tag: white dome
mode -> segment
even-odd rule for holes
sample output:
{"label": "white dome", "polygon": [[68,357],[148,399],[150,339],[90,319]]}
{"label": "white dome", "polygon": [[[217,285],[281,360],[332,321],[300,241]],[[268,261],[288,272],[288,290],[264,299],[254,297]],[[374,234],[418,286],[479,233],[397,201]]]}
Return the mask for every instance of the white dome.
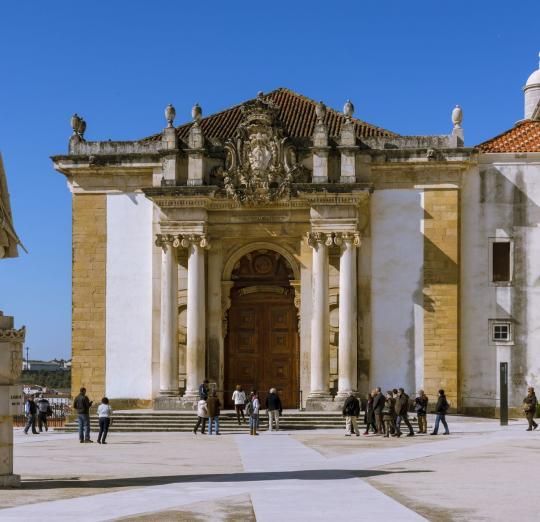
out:
{"label": "white dome", "polygon": [[525,87],[540,84],[540,69],[538,69],[532,73],[529,77],[526,83]]}

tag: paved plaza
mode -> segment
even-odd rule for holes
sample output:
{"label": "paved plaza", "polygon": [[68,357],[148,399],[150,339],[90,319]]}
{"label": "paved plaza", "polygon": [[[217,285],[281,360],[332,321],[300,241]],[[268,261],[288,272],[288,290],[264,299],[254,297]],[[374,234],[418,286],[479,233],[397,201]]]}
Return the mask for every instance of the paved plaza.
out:
{"label": "paved plaza", "polygon": [[240,520],[244,521],[353,520],[433,521],[536,520],[537,499],[535,473],[540,463],[540,432],[526,433],[524,421],[511,421],[510,426],[502,428],[493,420],[450,417],[451,437],[416,436],[412,438],[386,439],[379,437],[344,437],[343,431],[331,430],[263,433],[257,437],[240,434],[227,434],[212,437],[185,433],[111,433],[108,445],[79,444],[76,434],[49,432],[38,436],[24,435],[19,428],[15,435],[15,472],[22,475],[22,489],[0,491],[0,520],[71,520],[86,521],[117,520],[164,521]]}

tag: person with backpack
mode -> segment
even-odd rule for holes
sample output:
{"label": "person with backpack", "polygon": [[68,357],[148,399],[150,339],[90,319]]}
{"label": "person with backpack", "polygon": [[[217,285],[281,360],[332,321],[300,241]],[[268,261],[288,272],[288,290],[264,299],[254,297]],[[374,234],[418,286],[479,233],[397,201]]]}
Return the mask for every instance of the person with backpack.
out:
{"label": "person with backpack", "polygon": [[408,418],[409,400],[409,396],[405,393],[403,388],[399,388],[397,393],[395,406],[396,418],[396,436],[399,437],[402,435],[401,428],[401,423],[404,422],[409,430],[407,437],[411,437],[414,436],[414,431],[410,422]]}
{"label": "person with backpack", "polygon": [[393,394],[390,390],[386,392],[386,397],[384,400],[382,411],[384,426],[384,437],[388,438],[392,433],[392,437],[396,435],[395,430],[395,399],[393,398]]}
{"label": "person with backpack", "polygon": [[194,434],[197,434],[198,428],[202,425],[201,434],[205,434],[206,425],[208,416],[207,401],[203,399],[199,399],[197,406],[197,422],[193,430]]}
{"label": "person with backpack", "polygon": [[37,402],[38,418],[38,426],[40,434],[43,430],[43,426],[45,429],[45,431],[48,431],[48,417],[52,414],[52,410],[49,401],[41,394],[40,398]]}
{"label": "person with backpack", "polygon": [[258,397],[257,391],[253,390],[250,394],[250,398],[246,405],[246,413],[249,417],[250,435],[258,435],[257,431],[259,423],[259,417],[260,403]]}
{"label": "person with backpack", "polygon": [[103,397],[101,403],[98,407],[97,411],[99,423],[99,432],[97,440],[98,444],[107,444],[106,439],[108,432],[112,419],[112,409],[109,404],[109,400],[107,397]]}
{"label": "person with backpack", "polygon": [[232,399],[234,403],[237,417],[238,425],[241,425],[240,415],[242,418],[242,420],[245,424],[245,419],[244,410],[247,398],[246,399],[246,394],[243,390],[241,385],[238,384],[234,392],[233,391]]}
{"label": "person with backpack", "polygon": [[26,435],[31,427],[33,434],[40,434],[36,429],[36,421],[37,411],[38,411],[36,402],[34,400],[34,396],[30,395],[27,399],[25,406],[25,413],[27,420],[24,430],[24,432]]}
{"label": "person with backpack", "polygon": [[436,418],[434,428],[430,435],[437,435],[439,427],[441,421],[445,429],[444,435],[448,435],[450,434],[447,423],[445,417],[448,411],[450,406],[446,398],[445,393],[443,389],[439,390],[439,395],[435,410],[436,414]]}
{"label": "person with backpack", "polygon": [[533,387],[529,387],[527,395],[523,402],[523,410],[525,415],[528,422],[528,427],[526,431],[531,431],[537,429],[538,425],[534,420],[538,402],[536,397],[535,392]]}
{"label": "person with backpack", "polygon": [[359,399],[355,397],[354,392],[350,391],[349,395],[345,401],[342,412],[345,417],[346,425],[346,431],[345,436],[351,437],[351,427],[357,437],[360,435],[358,427],[358,416],[360,412],[360,404]]}
{"label": "person with backpack", "polygon": [[428,398],[423,389],[419,390],[416,398],[415,399],[415,411],[417,415],[419,429],[417,433],[420,434],[427,434],[427,418]]}
{"label": "person with backpack", "polygon": [[219,430],[219,419],[221,403],[217,395],[216,391],[212,391],[210,397],[208,397],[207,402],[208,419],[209,425],[208,434],[212,436],[213,428],[215,428],[215,435],[220,435]]}

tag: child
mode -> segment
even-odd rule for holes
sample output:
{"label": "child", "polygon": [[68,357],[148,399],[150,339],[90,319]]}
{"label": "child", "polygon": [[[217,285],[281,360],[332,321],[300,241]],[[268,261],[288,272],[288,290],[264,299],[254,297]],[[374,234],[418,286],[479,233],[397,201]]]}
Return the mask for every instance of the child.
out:
{"label": "child", "polygon": [[112,409],[109,404],[109,401],[107,397],[103,397],[101,403],[98,407],[97,413],[99,420],[99,432],[97,440],[98,444],[107,444],[106,439],[110,425],[111,421],[112,413]]}

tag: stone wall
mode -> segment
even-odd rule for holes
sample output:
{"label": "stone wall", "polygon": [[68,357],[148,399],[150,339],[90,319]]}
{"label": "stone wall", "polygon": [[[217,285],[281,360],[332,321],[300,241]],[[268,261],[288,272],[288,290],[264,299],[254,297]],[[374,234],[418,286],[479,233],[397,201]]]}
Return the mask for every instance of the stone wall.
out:
{"label": "stone wall", "polygon": [[106,252],[106,195],[95,195],[77,194],[72,196],[72,232],[73,236],[72,273],[72,395],[77,395],[81,386],[86,387],[88,395],[93,400],[98,402],[105,393],[105,336]]}
{"label": "stone wall", "polygon": [[431,399],[433,406],[440,388],[444,389],[453,409],[459,408],[459,319],[458,310],[459,288],[459,191],[455,189],[443,189],[439,190],[424,190],[424,271],[423,275],[424,327],[424,390]]}

